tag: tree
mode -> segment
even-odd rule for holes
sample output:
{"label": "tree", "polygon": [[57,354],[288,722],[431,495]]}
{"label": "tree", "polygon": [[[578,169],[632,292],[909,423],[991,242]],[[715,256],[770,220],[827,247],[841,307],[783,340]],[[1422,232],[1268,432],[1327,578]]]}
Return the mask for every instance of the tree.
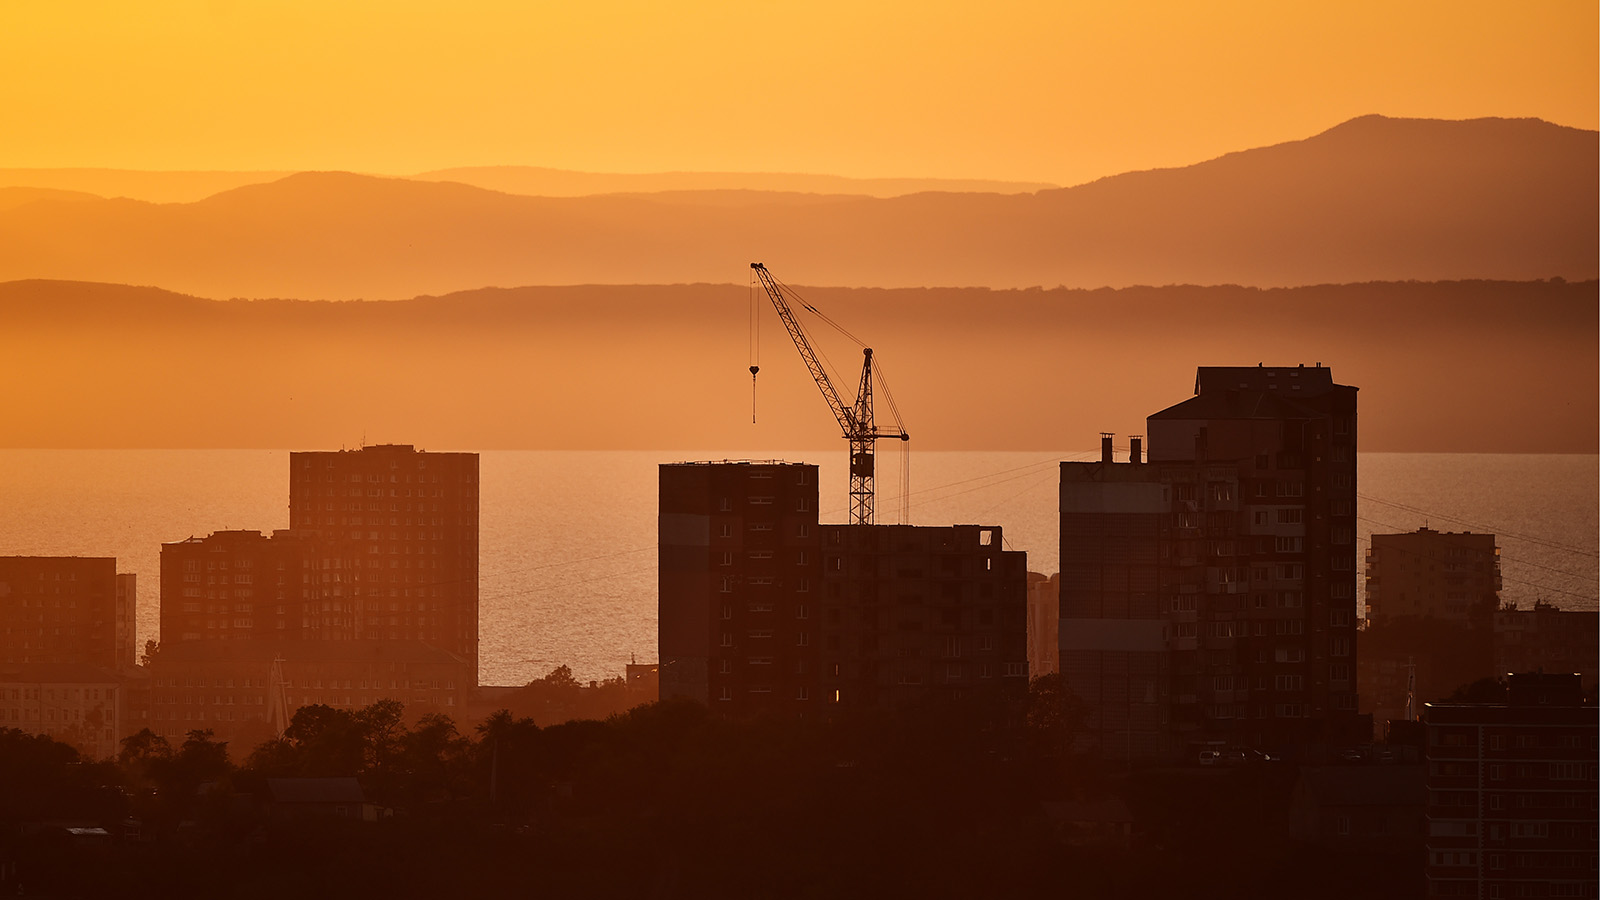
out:
{"label": "tree", "polygon": [[162,736],[155,733],[148,728],[143,728],[138,732],[123,739],[116,763],[124,767],[144,768],[152,759],[169,759],[172,754],[170,743]]}
{"label": "tree", "polygon": [[1029,684],[1025,726],[1030,748],[1041,756],[1056,757],[1068,755],[1088,714],[1087,706],[1069,688],[1064,675],[1058,672],[1036,677]]}
{"label": "tree", "polygon": [[139,662],[141,666],[149,667],[158,656],[160,649],[160,644],[158,640],[150,639],[145,642],[144,649],[140,656]]}

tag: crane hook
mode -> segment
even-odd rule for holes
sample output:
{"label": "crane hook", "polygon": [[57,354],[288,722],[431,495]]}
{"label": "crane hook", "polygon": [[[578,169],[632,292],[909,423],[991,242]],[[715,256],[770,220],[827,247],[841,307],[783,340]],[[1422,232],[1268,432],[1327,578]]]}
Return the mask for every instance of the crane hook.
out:
{"label": "crane hook", "polygon": [[748,368],[752,376],[752,424],[756,424],[756,377],[759,371],[759,366],[753,365]]}

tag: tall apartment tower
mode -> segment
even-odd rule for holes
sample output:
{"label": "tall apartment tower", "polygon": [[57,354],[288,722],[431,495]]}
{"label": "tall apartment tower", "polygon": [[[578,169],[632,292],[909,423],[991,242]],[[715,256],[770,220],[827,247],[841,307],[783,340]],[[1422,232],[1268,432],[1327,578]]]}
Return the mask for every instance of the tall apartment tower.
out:
{"label": "tall apartment tower", "polygon": [[117,671],[135,664],[129,626],[134,620],[132,593],[118,580],[115,558],[61,557],[0,557],[0,661],[11,663],[78,663]]}
{"label": "tall apartment tower", "polygon": [[1366,596],[1369,617],[1376,620],[1404,617],[1430,617],[1441,621],[1488,626],[1498,605],[1501,582],[1499,553],[1495,534],[1440,532],[1424,527],[1414,532],[1397,534],[1373,534],[1366,562]]}
{"label": "tall apartment tower", "polygon": [[818,702],[814,687],[818,648],[815,636],[817,599],[821,594],[816,465],[773,461],[663,463],[659,470],[659,631],[660,697],[687,697],[733,715],[766,712],[803,714]]}
{"label": "tall apartment tower", "polygon": [[421,641],[466,660],[474,674],[478,666],[479,534],[479,456],[474,453],[420,452],[410,445],[378,445],[353,450],[290,453],[290,531],[317,540],[320,555],[313,563],[313,580],[319,594],[313,629],[324,639]]}
{"label": "tall apartment tower", "polygon": [[1090,705],[1089,741],[1104,755],[1121,758],[1178,758],[1195,749],[1219,745],[1286,749],[1359,738],[1355,685],[1355,604],[1356,388],[1334,384],[1330,368],[1200,368],[1193,398],[1148,416],[1149,462],[1133,439],[1127,464],[1113,461],[1110,435],[1104,436],[1100,463],[1063,463],[1061,495],[1061,665],[1069,683]]}

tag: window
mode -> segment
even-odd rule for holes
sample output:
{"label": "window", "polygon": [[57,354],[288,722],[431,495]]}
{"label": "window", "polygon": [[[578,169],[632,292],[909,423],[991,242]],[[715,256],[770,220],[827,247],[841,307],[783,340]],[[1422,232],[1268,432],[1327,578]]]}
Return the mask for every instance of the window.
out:
{"label": "window", "polygon": [[1027,673],[1027,664],[1024,662],[1005,662],[1004,677],[1026,677]]}
{"label": "window", "polygon": [[1275,552],[1280,553],[1299,553],[1303,552],[1303,538],[1297,537],[1277,537],[1275,540]]}
{"label": "window", "polygon": [[1347,638],[1341,638],[1337,637],[1330,640],[1330,652],[1333,657],[1348,657],[1350,654],[1350,640]]}
{"label": "window", "polygon": [[1303,524],[1303,520],[1304,510],[1299,508],[1291,509],[1278,509],[1276,512],[1276,519],[1278,524]]}

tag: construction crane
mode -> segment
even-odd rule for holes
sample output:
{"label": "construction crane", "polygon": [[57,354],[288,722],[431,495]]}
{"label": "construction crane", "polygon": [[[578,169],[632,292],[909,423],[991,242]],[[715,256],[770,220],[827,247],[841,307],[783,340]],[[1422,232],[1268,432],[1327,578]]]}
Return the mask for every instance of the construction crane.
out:
{"label": "construction crane", "polygon": [[[892,395],[888,395],[891,410],[897,420],[892,428],[881,430],[875,425],[873,403],[873,350],[863,346],[864,360],[859,388],[853,404],[847,404],[841,399],[821,361],[813,349],[809,337],[791,309],[785,295],[792,292],[777,282],[762,263],[752,262],[751,268],[759,279],[799,353],[849,443],[849,492],[850,524],[874,525],[875,446],[878,438],[896,438],[905,443],[910,437],[900,425]],[[796,295],[795,299],[806,309],[854,340],[847,332]],[[760,368],[752,363],[750,370],[753,382]]]}

